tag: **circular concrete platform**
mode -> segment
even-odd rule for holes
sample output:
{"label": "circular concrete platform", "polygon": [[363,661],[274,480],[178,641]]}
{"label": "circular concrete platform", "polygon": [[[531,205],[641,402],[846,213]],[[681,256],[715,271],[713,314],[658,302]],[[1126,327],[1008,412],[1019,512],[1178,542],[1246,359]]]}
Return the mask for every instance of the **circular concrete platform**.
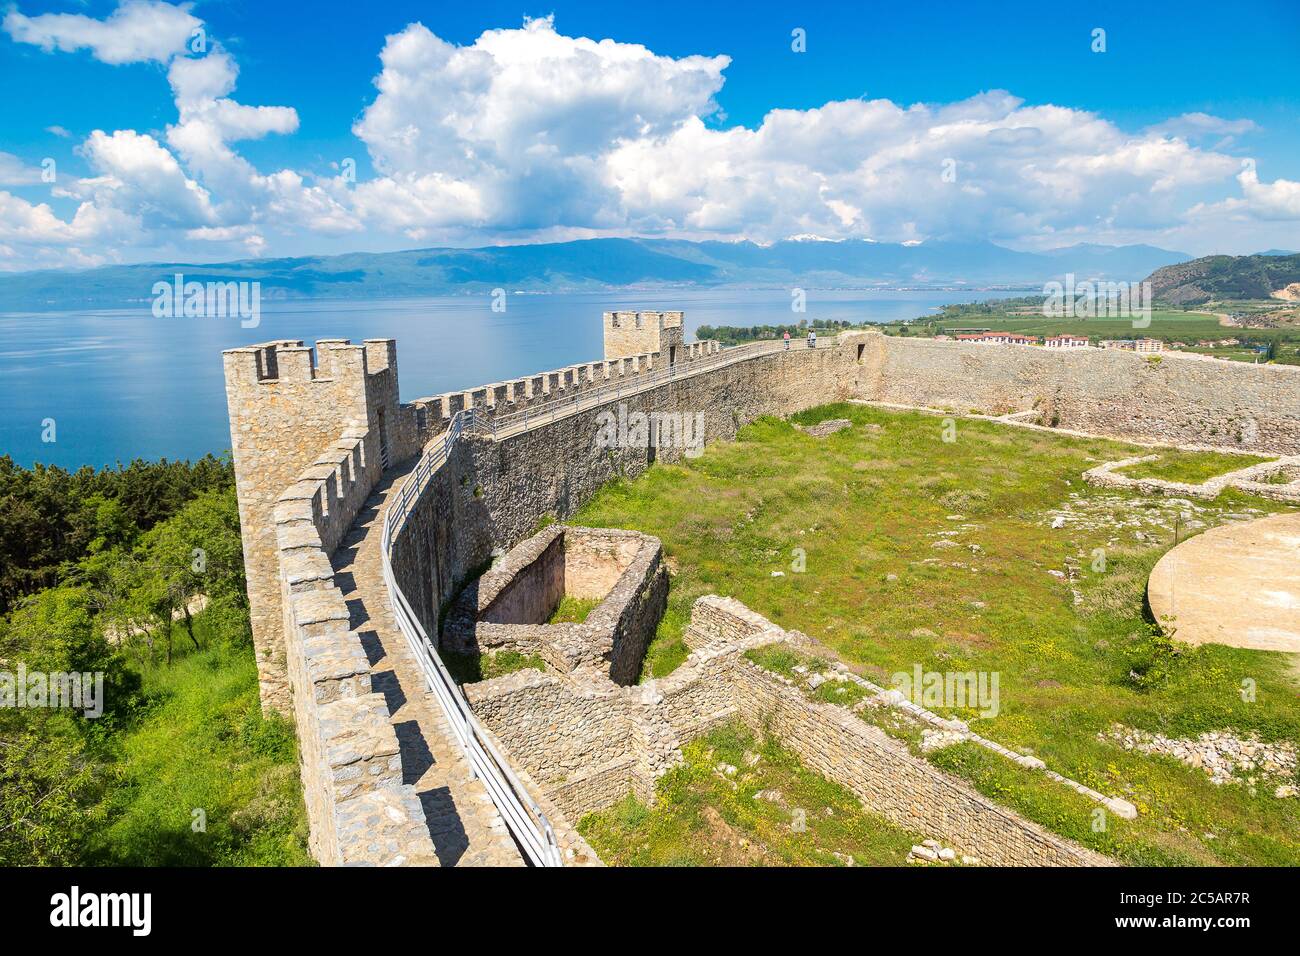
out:
{"label": "circular concrete platform", "polygon": [[1166,627],[1173,625],[1175,639],[1193,644],[1218,643],[1237,647],[1300,653],[1300,513],[1286,513],[1214,528],[1185,541],[1164,555],[1152,570],[1148,583],[1148,599],[1156,620]]}

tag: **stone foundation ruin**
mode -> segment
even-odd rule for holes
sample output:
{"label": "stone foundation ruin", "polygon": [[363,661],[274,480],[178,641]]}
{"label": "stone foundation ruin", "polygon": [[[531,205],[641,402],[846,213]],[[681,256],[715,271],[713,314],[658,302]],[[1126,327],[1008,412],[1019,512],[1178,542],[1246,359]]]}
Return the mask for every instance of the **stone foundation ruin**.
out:
{"label": "stone foundation ruin", "polygon": [[[644,653],[666,605],[668,583],[658,539],[633,531],[553,525],[516,546],[484,575],[469,585],[452,606],[443,628],[441,643],[444,650],[474,654],[503,649],[539,655],[558,672],[593,671],[605,680],[622,685],[632,684],[640,673]],[[599,601],[582,623],[546,623],[564,596]]]}
{"label": "stone foundation ruin", "polygon": [[557,673],[528,670],[465,686],[475,710],[512,758],[527,770],[546,798],[574,822],[631,794],[652,803],[656,779],[682,759],[682,746],[719,725],[738,719],[757,733],[773,733],[811,769],[849,789],[873,812],[896,825],[930,833],[992,865],[1108,865],[1104,857],[1054,835],[978,794],[972,787],[913,755],[903,743],[841,708],[808,699],[799,689],[744,657],[746,651],[782,642],[815,653],[822,649],[807,635],[784,631],[734,600],[709,595],[696,601],[685,637],[692,654],[670,676],[623,688],[593,670]]}

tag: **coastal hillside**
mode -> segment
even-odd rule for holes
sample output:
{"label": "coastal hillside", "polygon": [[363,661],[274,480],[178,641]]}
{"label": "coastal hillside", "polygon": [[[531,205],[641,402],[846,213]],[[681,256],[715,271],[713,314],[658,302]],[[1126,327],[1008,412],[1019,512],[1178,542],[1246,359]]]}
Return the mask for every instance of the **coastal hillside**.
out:
{"label": "coastal hillside", "polygon": [[1300,254],[1280,255],[1266,253],[1246,256],[1209,256],[1182,263],[1164,266],[1154,271],[1148,278],[1155,300],[1177,306],[1201,305],[1210,301],[1276,299],[1292,301],[1300,298]]}

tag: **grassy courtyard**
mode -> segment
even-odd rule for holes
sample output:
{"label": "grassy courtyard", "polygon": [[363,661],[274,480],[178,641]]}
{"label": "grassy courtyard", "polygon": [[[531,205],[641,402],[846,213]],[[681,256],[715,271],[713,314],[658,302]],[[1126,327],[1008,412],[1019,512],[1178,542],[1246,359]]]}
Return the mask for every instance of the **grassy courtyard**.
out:
{"label": "grassy courtyard", "polygon": [[649,808],[632,796],[606,810],[583,818],[579,829],[607,864],[646,866],[669,865],[825,865],[836,866],[903,865],[911,847],[927,837],[901,829],[863,810],[853,793],[803,767],[797,757],[771,739],[758,740],[741,726],[729,725],[685,746],[683,762],[658,780],[655,805]]}
{"label": "grassy courtyard", "polygon": [[[647,656],[645,677],[667,674],[687,656],[681,637],[693,600],[707,592],[733,596],[785,628],[802,630],[832,648],[845,662],[880,684],[918,664],[926,671],[989,671],[1000,675],[1000,707],[996,717],[934,708],[965,719],[985,738],[1040,756],[1050,768],[1138,806],[1140,818],[1130,823],[1111,817],[1102,833],[1092,829],[1092,803],[1043,777],[966,744],[934,751],[927,757],[1027,816],[1126,862],[1141,864],[1300,864],[1300,800],[1275,798],[1273,779],[1214,786],[1203,772],[1170,758],[1127,751],[1098,737],[1116,723],[1180,739],[1222,729],[1271,741],[1300,739],[1295,666],[1285,655],[1214,646],[1183,647],[1156,632],[1145,615],[1144,586],[1151,567],[1181,533],[1286,509],[1277,503],[1228,491],[1212,502],[1154,498],[1084,485],[1081,472],[1103,462],[1150,452],[1121,442],[1061,436],[970,419],[958,420],[955,441],[947,442],[938,416],[840,403],[782,420],[762,419],[682,465],[657,465],[638,480],[610,484],[574,517],[574,523],[639,529],[661,538],[672,577],[668,610]],[[794,429],[829,418],[849,418],[854,426],[819,440]],[[1173,467],[1191,467],[1194,457],[1170,451],[1161,457]],[[1256,690],[1247,701],[1243,681]]]}
{"label": "grassy courtyard", "polygon": [[1122,476],[1134,478],[1153,478],[1192,484],[1200,484],[1212,478],[1271,460],[1267,457],[1215,452],[1178,452],[1171,454],[1161,454],[1157,459],[1128,466],[1118,471]]}

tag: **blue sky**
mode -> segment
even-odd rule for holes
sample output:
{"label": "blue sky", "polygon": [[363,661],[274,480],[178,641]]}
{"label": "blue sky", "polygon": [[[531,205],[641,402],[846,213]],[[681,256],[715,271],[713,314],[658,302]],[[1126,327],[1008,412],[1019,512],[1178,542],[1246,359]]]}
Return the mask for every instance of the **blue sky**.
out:
{"label": "blue sky", "polygon": [[[1082,242],[1148,242],[1197,254],[1300,247],[1300,10],[1296,3],[893,4],[321,3],[312,5],[236,2],[17,3],[5,7],[0,56],[11,97],[0,139],[0,269],[77,266],[177,257],[197,260],[626,235],[771,240],[797,235],[901,241],[979,237],[1026,249]],[[795,29],[806,35],[805,51],[792,50]]]}

